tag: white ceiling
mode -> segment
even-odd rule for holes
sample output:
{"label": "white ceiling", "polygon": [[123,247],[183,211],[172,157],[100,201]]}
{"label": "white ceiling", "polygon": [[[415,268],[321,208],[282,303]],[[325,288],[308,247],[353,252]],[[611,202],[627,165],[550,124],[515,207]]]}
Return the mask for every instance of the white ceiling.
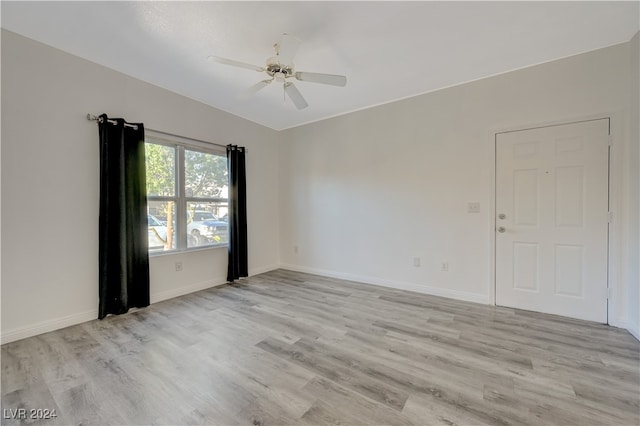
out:
{"label": "white ceiling", "polygon": [[[274,129],[280,130],[528,66],[628,41],[639,29],[639,2],[228,2],[15,2],[1,1],[1,27]],[[296,70],[347,75],[348,81],[345,88],[302,82],[295,83],[310,105],[307,109],[297,110],[290,100],[283,101],[283,87],[270,86],[247,100],[238,97],[246,88],[265,78],[264,74],[206,61],[209,55],[216,55],[262,66],[273,53],[272,46],[284,32],[295,35],[303,41],[295,60]]]}

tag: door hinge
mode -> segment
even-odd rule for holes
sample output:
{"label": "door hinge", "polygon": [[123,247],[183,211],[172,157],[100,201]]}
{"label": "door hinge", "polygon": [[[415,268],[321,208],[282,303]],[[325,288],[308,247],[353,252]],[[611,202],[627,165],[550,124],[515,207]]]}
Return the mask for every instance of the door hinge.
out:
{"label": "door hinge", "polygon": [[614,216],[613,212],[609,211],[607,215],[608,224],[609,223],[613,223],[613,220]]}
{"label": "door hinge", "polygon": [[609,286],[606,290],[606,299],[610,300],[611,298],[612,300],[613,293],[613,289],[610,287]]}
{"label": "door hinge", "polygon": [[608,144],[610,147],[613,146],[613,136],[614,135],[610,134],[608,136]]}

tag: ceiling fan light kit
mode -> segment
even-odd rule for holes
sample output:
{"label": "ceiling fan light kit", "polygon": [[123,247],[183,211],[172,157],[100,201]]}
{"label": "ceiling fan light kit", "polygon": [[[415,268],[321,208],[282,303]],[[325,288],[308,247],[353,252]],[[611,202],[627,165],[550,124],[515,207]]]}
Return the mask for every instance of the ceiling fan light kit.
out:
{"label": "ceiling fan light kit", "polygon": [[299,81],[316,83],[344,87],[346,84],[346,76],[329,74],[306,72],[296,72],[294,68],[293,59],[301,42],[297,38],[285,33],[279,43],[274,44],[275,56],[268,58],[264,67],[254,65],[216,56],[209,56],[208,59],[222,64],[266,73],[271,78],[259,82],[253,85],[246,90],[243,98],[247,98],[275,81],[283,84],[284,92],[299,110],[306,108],[308,104],[293,82],[287,80],[293,78]]}

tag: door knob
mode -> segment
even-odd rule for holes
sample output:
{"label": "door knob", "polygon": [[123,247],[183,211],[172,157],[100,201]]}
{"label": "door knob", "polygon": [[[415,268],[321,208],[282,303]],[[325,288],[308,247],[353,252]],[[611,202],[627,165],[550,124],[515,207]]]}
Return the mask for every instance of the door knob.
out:
{"label": "door knob", "polygon": [[498,215],[499,219],[503,219],[502,220],[506,218],[506,215],[503,213],[502,213]]}
{"label": "door knob", "polygon": [[501,227],[498,228],[498,232],[503,233],[506,231],[506,228],[501,226]]}

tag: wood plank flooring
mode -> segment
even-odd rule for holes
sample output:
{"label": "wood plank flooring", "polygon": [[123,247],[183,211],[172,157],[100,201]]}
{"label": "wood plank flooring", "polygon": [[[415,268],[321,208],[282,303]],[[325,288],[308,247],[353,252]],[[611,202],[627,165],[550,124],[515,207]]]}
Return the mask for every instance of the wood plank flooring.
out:
{"label": "wood plank flooring", "polygon": [[[640,425],[640,344],[626,331],[587,322],[503,308],[474,304],[278,269],[234,284],[214,288],[166,301],[126,315],[97,320],[1,346],[2,424],[136,424],[289,425],[432,425]],[[56,419],[33,419],[31,409],[55,410]],[[15,418],[18,409],[25,409],[25,419]]]}

